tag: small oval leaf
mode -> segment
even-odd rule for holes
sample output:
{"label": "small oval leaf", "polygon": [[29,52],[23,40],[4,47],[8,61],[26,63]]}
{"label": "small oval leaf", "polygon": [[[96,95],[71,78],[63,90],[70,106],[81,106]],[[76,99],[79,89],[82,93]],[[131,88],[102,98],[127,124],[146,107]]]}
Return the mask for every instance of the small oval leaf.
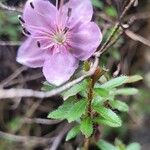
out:
{"label": "small oval leaf", "polygon": [[116,100],[112,100],[114,101],[110,101],[111,105],[114,109],[116,109],[120,111],[127,112],[129,111],[129,109],[128,105],[124,102]]}
{"label": "small oval leaf", "polygon": [[94,90],[96,94],[102,97],[107,97],[109,95],[109,91],[105,90],[107,89],[101,88],[95,88]]}
{"label": "small oval leaf", "polygon": [[88,117],[84,118],[81,122],[80,129],[81,131],[87,138],[91,136],[93,132],[93,125],[92,120]]}
{"label": "small oval leaf", "polygon": [[103,107],[105,106],[96,105],[98,106],[93,106],[93,109],[98,113],[106,120],[108,120],[108,121],[113,123],[117,125],[115,126],[119,126],[118,127],[122,125],[122,122],[119,116],[114,112],[110,109]]}
{"label": "small oval leaf", "polygon": [[99,88],[112,89],[119,86],[123,85],[125,83],[127,83],[125,82],[129,79],[128,78],[127,76],[119,76],[121,77],[114,78],[103,84],[99,86]]}
{"label": "small oval leaf", "polygon": [[75,127],[71,129],[68,133],[66,137],[66,141],[68,141],[75,137],[76,136],[80,133],[80,126],[75,126]]}
{"label": "small oval leaf", "polygon": [[86,89],[87,85],[87,83],[85,79],[84,81],[83,81],[80,83],[75,85],[69,89],[63,92],[62,95],[64,100],[68,99],[70,97],[75,95],[81,91],[84,91]]}
{"label": "small oval leaf", "polygon": [[83,99],[85,100],[81,100],[76,103],[69,108],[68,114],[66,118],[67,118],[68,122],[70,122],[74,121],[79,118],[81,117],[81,115],[85,113],[86,108],[87,104],[87,100]]}
{"label": "small oval leaf", "polygon": [[97,143],[98,148],[100,148],[102,150],[117,150],[117,148],[113,145],[103,140],[101,140],[98,142]]}
{"label": "small oval leaf", "polygon": [[115,91],[115,95],[134,95],[138,93],[138,89],[134,88],[120,88],[122,89],[118,89]]}
{"label": "small oval leaf", "polygon": [[139,143],[132,143],[128,145],[126,149],[127,150],[141,150],[141,147]]}
{"label": "small oval leaf", "polygon": [[134,76],[129,76],[127,82],[125,83],[133,83],[139,81],[143,79],[143,77],[139,75],[132,75]]}

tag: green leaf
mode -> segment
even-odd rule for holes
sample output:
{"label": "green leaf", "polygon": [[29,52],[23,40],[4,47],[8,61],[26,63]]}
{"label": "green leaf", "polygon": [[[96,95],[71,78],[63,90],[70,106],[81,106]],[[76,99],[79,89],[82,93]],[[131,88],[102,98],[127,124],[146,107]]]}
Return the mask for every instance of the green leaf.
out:
{"label": "green leaf", "polygon": [[60,120],[66,119],[70,122],[71,122],[77,119],[84,113],[86,109],[87,101],[85,100],[81,100],[77,102],[72,98],[68,99],[68,100],[64,102],[64,104],[59,107],[59,108],[54,111],[49,113],[48,118],[55,119],[62,119]]}
{"label": "green leaf", "polygon": [[81,122],[80,129],[81,131],[87,138],[91,136],[93,132],[93,125],[92,120],[88,117],[84,118]]}
{"label": "green leaf", "polygon": [[107,89],[101,88],[98,88],[94,89],[95,93],[102,97],[107,97],[109,95],[109,91],[105,90]]}
{"label": "green leaf", "polygon": [[70,130],[67,135],[66,140],[67,141],[71,140],[73,138],[79,134],[80,132],[80,126],[76,126]]}
{"label": "green leaf", "polygon": [[59,109],[54,110],[54,111],[49,113],[48,118],[55,119],[61,119],[62,120],[67,118],[68,112],[72,106],[76,103],[75,99],[71,97],[72,98],[69,98],[66,102],[65,100],[64,104],[59,107],[57,108]]}
{"label": "green leaf", "polygon": [[117,127],[118,125],[118,127],[122,125],[122,122],[119,116],[114,112],[112,110],[99,105],[95,106],[93,106],[93,109],[98,113],[106,120],[109,120],[107,121],[114,123],[112,124],[116,124]]}
{"label": "green leaf", "polygon": [[44,84],[43,85],[41,89],[43,91],[50,91],[54,89],[55,87],[55,86],[46,81],[42,83]]}
{"label": "green leaf", "polygon": [[96,7],[102,9],[103,9],[104,5],[101,1],[96,0],[92,0],[92,4]]}
{"label": "green leaf", "polygon": [[93,107],[95,105],[101,105],[106,101],[104,97],[103,99],[101,96],[94,94],[93,101],[92,99],[92,103]]}
{"label": "green leaf", "polygon": [[127,83],[125,82],[129,79],[128,78],[127,76],[119,76],[121,77],[114,78],[103,84],[99,86],[99,88],[112,89],[119,86],[123,85],[125,83]]}
{"label": "green leaf", "polygon": [[100,148],[102,150],[117,150],[117,148],[113,145],[103,140],[101,140],[98,142],[97,143],[98,148]]}
{"label": "green leaf", "polygon": [[124,102],[116,100],[112,101],[110,101],[112,107],[120,111],[127,112],[129,111],[129,109],[128,105]]}
{"label": "green leaf", "polygon": [[85,100],[81,100],[76,103],[70,107],[69,108],[68,115],[67,113],[67,118],[68,122],[70,122],[74,121],[79,118],[81,117],[81,115],[85,113],[86,108],[87,104],[87,100],[83,99]]}
{"label": "green leaf", "polygon": [[115,91],[115,95],[134,95],[138,93],[138,89],[134,88],[120,88],[122,89],[118,89]]}
{"label": "green leaf", "polygon": [[115,146],[116,146],[118,150],[126,150],[126,147],[124,143],[120,140],[116,138],[115,141]]}
{"label": "green leaf", "polygon": [[141,147],[139,143],[131,143],[131,144],[127,146],[126,150],[141,150]]}
{"label": "green leaf", "polygon": [[87,83],[85,79],[84,81],[83,81],[80,83],[75,85],[66,91],[62,93],[63,97],[64,100],[68,99],[70,97],[75,95],[81,91],[85,90],[87,86]]}
{"label": "green leaf", "polygon": [[127,82],[125,83],[131,83],[139,81],[143,79],[143,77],[139,75],[132,75],[134,76],[129,76]]}
{"label": "green leaf", "polygon": [[93,121],[96,123],[101,124],[99,125],[104,125],[108,126],[116,128],[114,127],[120,127],[120,124],[113,122],[109,120],[105,119],[100,116],[96,118],[95,117]]}
{"label": "green leaf", "polygon": [[116,11],[115,7],[111,6],[107,7],[105,9],[106,14],[112,17],[116,17],[117,15],[117,9]]}

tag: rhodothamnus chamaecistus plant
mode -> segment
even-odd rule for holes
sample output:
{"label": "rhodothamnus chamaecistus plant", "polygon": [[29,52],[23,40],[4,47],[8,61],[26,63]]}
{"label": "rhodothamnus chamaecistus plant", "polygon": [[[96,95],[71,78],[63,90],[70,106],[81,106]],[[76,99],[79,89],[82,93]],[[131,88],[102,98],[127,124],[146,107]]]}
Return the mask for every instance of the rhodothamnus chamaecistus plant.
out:
{"label": "rhodothamnus chamaecistus plant", "polygon": [[[19,18],[24,30],[24,32],[28,38],[22,45],[19,50],[17,58],[17,61],[27,66],[34,68],[39,67],[43,67],[43,73],[47,81],[44,82],[42,90],[49,91],[54,87],[50,85],[53,84],[58,86],[70,79],[70,78],[78,67],[80,59],[82,62],[88,59],[90,60],[85,62],[83,67],[85,72],[90,70],[90,66],[92,66],[91,59],[89,59],[94,53],[101,42],[102,38],[102,35],[98,25],[91,21],[93,13],[93,8],[90,0],[59,0],[61,1],[56,0],[56,6],[55,6],[47,0],[27,0],[23,13],[23,16]],[[122,150],[121,142],[116,142],[119,144],[112,145],[102,140],[98,141],[101,136],[99,126],[102,125],[112,127],[119,127],[123,124],[118,112],[127,112],[129,109],[128,105],[124,102],[120,101],[120,95],[134,95],[139,91],[134,88],[118,88],[127,83],[132,83],[142,79],[142,77],[137,75],[133,76],[121,76],[108,80],[107,70],[102,67],[97,65],[94,72],[79,84],[74,84],[70,89],[66,88],[66,90],[61,93],[62,97],[65,102],[55,110],[49,113],[48,118],[64,120],[65,118],[69,122],[74,122],[73,127],[68,133],[66,139],[67,141],[75,137],[82,132],[85,138],[83,146],[84,150],[88,150],[91,143],[96,145],[102,150],[108,150],[112,149],[117,150]],[[115,26],[112,32],[101,48],[98,52],[104,52],[105,47],[117,33],[118,26]],[[139,147],[137,144],[133,144],[128,147],[123,146],[125,150],[129,150],[129,148],[134,146]],[[130,7],[126,7],[126,10]],[[95,58],[99,58],[96,55]]]}
{"label": "rhodothamnus chamaecistus plant", "polygon": [[28,38],[22,45],[19,49],[17,59],[18,62],[27,66],[34,68],[39,67],[43,67],[43,73],[47,81],[55,85],[61,85],[70,78],[78,67],[80,60],[85,60],[92,56],[101,42],[102,38],[101,32],[99,28],[95,23],[91,21],[93,13],[93,8],[90,0],[69,0],[68,2],[60,1],[60,6],[57,5],[55,6],[47,0],[28,0],[25,6],[22,18],[20,18],[24,31]]}

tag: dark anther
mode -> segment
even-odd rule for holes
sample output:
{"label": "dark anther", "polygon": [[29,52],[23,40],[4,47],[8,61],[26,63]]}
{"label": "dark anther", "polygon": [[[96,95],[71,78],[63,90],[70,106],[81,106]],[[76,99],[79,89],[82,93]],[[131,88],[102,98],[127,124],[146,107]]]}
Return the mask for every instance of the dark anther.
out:
{"label": "dark anther", "polygon": [[23,27],[23,32],[28,35],[32,35],[31,34],[28,30],[27,32],[27,29]]}
{"label": "dark anther", "polygon": [[70,17],[72,12],[72,8],[68,8],[67,16]]}
{"label": "dark anther", "polygon": [[33,2],[30,2],[30,5],[33,10],[34,8]]}
{"label": "dark anther", "polygon": [[65,27],[64,31],[64,35],[69,29],[68,27]]}
{"label": "dark anther", "polygon": [[39,41],[38,42],[37,40],[37,45],[40,49],[41,45]]}
{"label": "dark anther", "polygon": [[21,23],[25,23],[25,22],[21,16],[19,14],[18,18]]}

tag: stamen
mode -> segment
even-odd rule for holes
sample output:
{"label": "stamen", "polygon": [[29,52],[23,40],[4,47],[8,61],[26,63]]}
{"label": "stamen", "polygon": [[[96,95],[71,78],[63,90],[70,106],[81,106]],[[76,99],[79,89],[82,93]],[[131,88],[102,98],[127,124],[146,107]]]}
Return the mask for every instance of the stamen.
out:
{"label": "stamen", "polygon": [[66,28],[63,30],[64,32],[65,35],[66,33],[69,29],[68,27],[64,27]]}
{"label": "stamen", "polygon": [[56,0],[56,7],[58,10],[58,0]]}
{"label": "stamen", "polygon": [[37,45],[40,49],[41,45],[39,41],[38,42],[37,40]]}
{"label": "stamen", "polygon": [[68,8],[68,11],[67,16],[70,17],[72,12],[72,8]]}
{"label": "stamen", "polygon": [[23,32],[28,35],[32,35],[31,34],[24,26],[23,28]]}
{"label": "stamen", "polygon": [[18,18],[21,23],[25,23],[25,21],[23,19],[19,14],[18,17]]}
{"label": "stamen", "polygon": [[[72,8],[68,8],[67,16],[68,16],[66,23],[67,24],[68,23],[71,16],[72,10]],[[66,33],[66,32],[65,31],[65,33]]]}
{"label": "stamen", "polygon": [[30,5],[33,10],[35,8],[32,1],[31,3],[30,1]]}
{"label": "stamen", "polygon": [[62,8],[64,4],[64,0],[61,0],[60,3],[60,10]]}

